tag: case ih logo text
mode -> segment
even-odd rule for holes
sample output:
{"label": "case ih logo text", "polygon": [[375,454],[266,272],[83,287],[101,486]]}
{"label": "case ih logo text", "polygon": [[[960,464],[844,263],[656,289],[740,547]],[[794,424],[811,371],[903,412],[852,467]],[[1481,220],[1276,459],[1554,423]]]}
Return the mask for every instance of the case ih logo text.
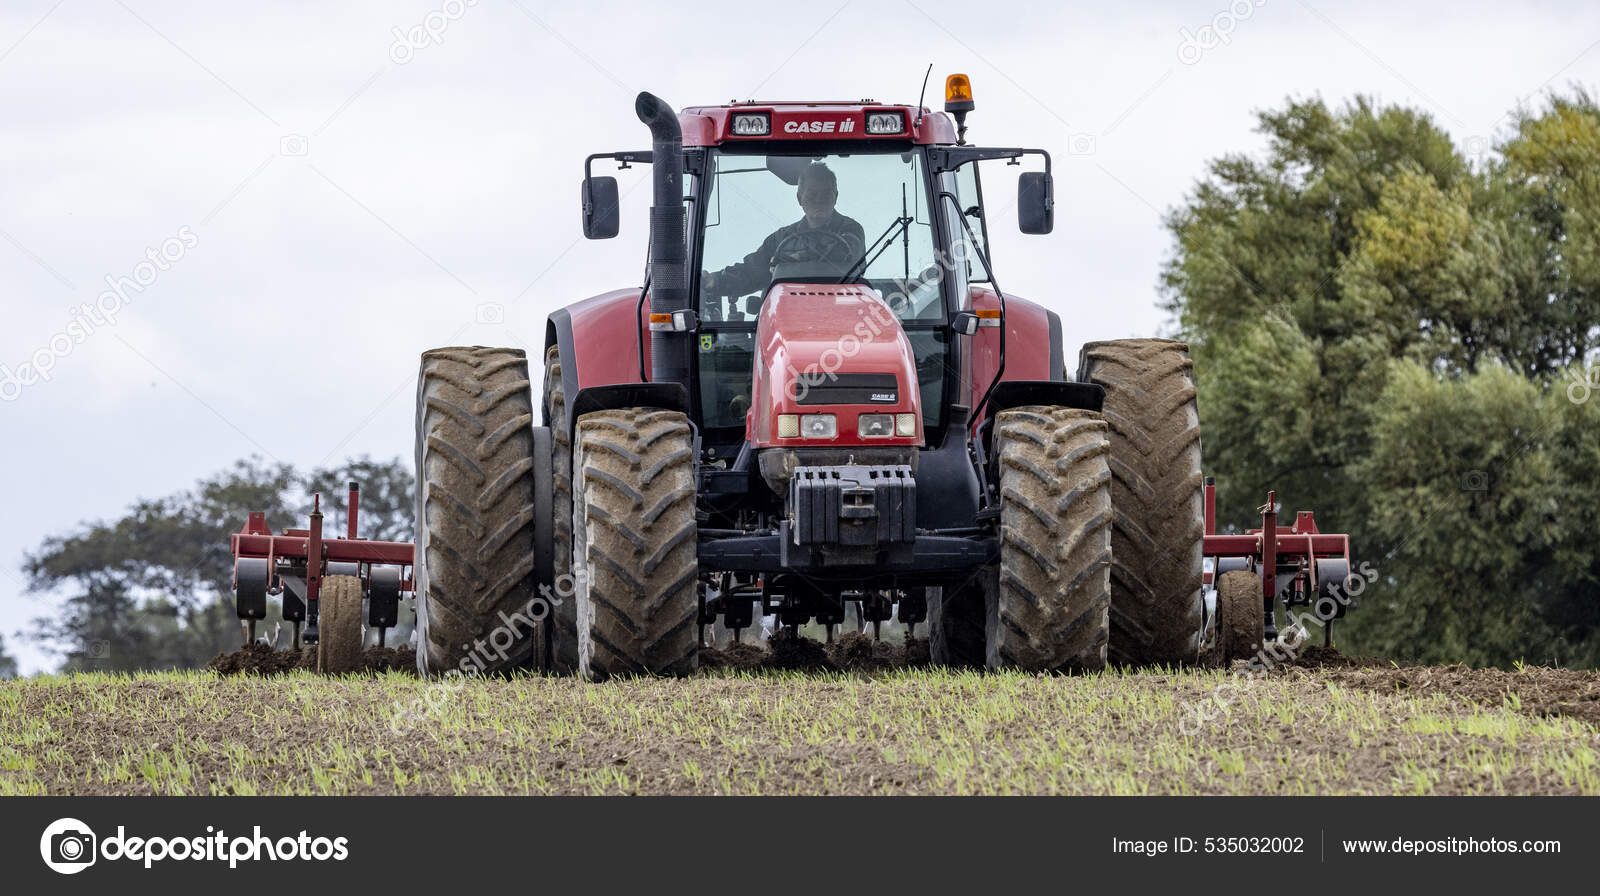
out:
{"label": "case ih logo text", "polygon": [[160,861],[184,861],[227,862],[230,869],[237,868],[240,862],[273,861],[344,861],[349,855],[348,838],[313,836],[303,829],[295,836],[269,837],[256,825],[250,835],[230,836],[226,831],[207,826],[205,835],[164,837],[129,836],[123,826],[118,826],[114,836],[101,840],[80,819],[62,818],[49,825],[41,836],[40,849],[45,865],[60,873],[74,874],[95,864],[97,859],[139,861],[147,870]]}
{"label": "case ih logo text", "polygon": [[793,134],[798,133],[848,133],[853,132],[855,125],[854,120],[845,119],[837,121],[804,120],[786,122],[783,127],[784,132]]}

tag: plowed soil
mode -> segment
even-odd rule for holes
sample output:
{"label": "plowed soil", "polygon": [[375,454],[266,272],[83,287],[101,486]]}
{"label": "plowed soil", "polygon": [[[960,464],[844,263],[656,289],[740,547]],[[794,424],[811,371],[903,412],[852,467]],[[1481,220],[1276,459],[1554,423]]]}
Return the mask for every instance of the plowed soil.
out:
{"label": "plowed soil", "polygon": [[1340,662],[1293,669],[1289,674],[1350,688],[1412,696],[1437,696],[1470,701],[1487,706],[1510,705],[1515,711],[1539,717],[1566,716],[1600,727],[1600,672],[1552,669],[1526,669],[1519,671],[1475,669],[1459,665],[1439,667],[1394,667],[1374,661],[1364,664],[1339,658]]}
{"label": "plowed soil", "polygon": [[[298,670],[315,671],[317,667],[317,650],[314,645],[295,649],[276,650],[264,644],[256,643],[229,654],[218,655],[211,660],[207,668],[212,671],[226,675],[245,674],[280,674]],[[377,673],[392,671],[412,672],[416,670],[415,652],[409,645],[397,648],[371,647],[363,649],[354,672]]]}

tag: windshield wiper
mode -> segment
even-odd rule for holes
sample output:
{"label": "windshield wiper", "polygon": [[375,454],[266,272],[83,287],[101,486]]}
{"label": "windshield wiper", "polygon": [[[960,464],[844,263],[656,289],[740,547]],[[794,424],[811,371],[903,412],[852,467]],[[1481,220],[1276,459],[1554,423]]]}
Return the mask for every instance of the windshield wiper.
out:
{"label": "windshield wiper", "polygon": [[837,282],[841,284],[854,279],[881,256],[894,241],[898,233],[905,233],[913,219],[907,216],[902,216],[894,220],[889,226],[863,253],[861,257]]}

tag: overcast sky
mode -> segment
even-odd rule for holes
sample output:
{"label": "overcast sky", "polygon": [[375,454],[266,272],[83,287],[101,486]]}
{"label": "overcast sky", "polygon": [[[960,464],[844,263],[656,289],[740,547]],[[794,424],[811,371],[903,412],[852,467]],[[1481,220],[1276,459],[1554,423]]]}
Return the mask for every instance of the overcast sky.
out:
{"label": "overcast sky", "polygon": [[[546,313],[575,299],[639,281],[649,189],[628,193],[620,239],[586,243],[579,232],[577,179],[586,153],[649,147],[631,98],[647,88],[679,107],[749,98],[914,101],[925,65],[935,63],[930,106],[946,72],[968,72],[978,100],[969,136],[976,143],[1046,147],[1056,156],[1056,233],[1023,238],[1010,218],[990,222],[1002,284],[1061,313],[1069,359],[1083,340],[1162,333],[1169,324],[1156,306],[1158,272],[1171,247],[1160,216],[1184,197],[1211,157],[1261,148],[1253,113],[1296,96],[1341,101],[1359,92],[1424,109],[1469,152],[1504,134],[1508,111],[1552,88],[1600,84],[1600,3],[1354,3],[1284,0],[1064,5],[882,0],[674,5],[549,3],[532,0],[205,3],[158,0],[5,0],[0,15],[0,425],[0,632],[28,672],[54,661],[15,635],[51,601],[22,593],[21,554],[81,520],[114,517],[134,499],[172,493],[248,454],[308,467],[352,455],[411,456],[416,357],[430,346],[461,343],[521,345],[537,358]],[[76,312],[109,288],[121,282],[115,323]],[[42,350],[50,378],[24,385],[6,379]],[[1009,208],[1011,184],[990,182],[990,199]],[[646,175],[622,171],[625,192]]]}

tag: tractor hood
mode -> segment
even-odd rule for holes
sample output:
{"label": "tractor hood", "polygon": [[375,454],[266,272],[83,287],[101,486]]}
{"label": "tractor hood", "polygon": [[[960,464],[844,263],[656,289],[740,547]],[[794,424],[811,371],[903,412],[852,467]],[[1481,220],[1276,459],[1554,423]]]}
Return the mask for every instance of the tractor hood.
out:
{"label": "tractor hood", "polygon": [[[756,447],[814,447],[823,448],[921,446],[924,438],[914,352],[897,318],[875,289],[856,284],[824,285],[779,283],[770,289],[757,323],[758,356],[755,363],[753,401],[747,420],[747,439]],[[811,437],[780,426],[779,415],[830,415],[835,417],[836,434],[830,437]],[[886,435],[863,436],[860,415],[910,415],[915,420],[908,434],[904,428]]]}

